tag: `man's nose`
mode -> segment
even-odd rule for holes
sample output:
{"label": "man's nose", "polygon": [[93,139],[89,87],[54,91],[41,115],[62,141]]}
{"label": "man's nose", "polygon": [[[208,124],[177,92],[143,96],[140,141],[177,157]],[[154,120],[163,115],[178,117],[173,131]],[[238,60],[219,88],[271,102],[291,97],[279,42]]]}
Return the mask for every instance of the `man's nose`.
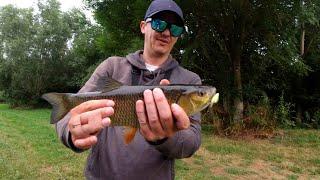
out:
{"label": "man's nose", "polygon": [[167,27],[162,33],[162,35],[168,36],[172,35],[170,33],[170,31]]}

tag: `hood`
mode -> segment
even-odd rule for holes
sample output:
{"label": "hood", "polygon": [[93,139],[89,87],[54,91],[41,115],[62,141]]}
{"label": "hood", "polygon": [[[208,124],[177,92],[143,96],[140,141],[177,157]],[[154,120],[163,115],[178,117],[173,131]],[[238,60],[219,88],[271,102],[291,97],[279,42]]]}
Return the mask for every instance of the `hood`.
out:
{"label": "hood", "polygon": [[126,57],[127,61],[133,66],[134,66],[136,70],[140,71],[139,74],[139,84],[150,85],[158,85],[161,80],[162,79],[163,79],[167,71],[170,71],[175,68],[179,66],[179,64],[170,54],[167,60],[156,70],[154,72],[150,72],[150,71],[146,69],[145,63],[143,59],[142,58],[143,50],[139,50],[134,53],[128,54]]}
{"label": "hood", "polygon": [[[126,58],[130,63],[132,65],[138,68],[139,69],[148,71],[145,66],[145,63],[143,59],[142,58],[143,50],[139,50],[134,53],[128,54],[126,57]],[[170,54],[168,58],[162,65],[161,65],[157,71],[159,70],[164,71],[168,71],[166,70],[172,69],[178,66],[179,64]]]}

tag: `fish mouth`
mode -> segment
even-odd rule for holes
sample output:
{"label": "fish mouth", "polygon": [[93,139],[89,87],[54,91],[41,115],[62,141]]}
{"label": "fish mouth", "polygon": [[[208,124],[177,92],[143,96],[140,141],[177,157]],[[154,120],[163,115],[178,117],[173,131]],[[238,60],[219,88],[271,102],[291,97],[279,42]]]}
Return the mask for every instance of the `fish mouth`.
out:
{"label": "fish mouth", "polygon": [[211,98],[209,106],[210,108],[214,105],[212,104],[216,104],[219,100],[219,93],[215,93],[217,94],[214,94]]}

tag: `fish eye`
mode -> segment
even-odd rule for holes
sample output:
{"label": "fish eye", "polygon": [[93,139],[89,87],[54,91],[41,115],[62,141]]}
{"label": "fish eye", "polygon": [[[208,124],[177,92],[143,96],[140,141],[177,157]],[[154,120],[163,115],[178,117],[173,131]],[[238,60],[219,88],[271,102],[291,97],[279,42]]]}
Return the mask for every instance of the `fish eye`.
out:
{"label": "fish eye", "polygon": [[206,94],[202,91],[200,91],[199,90],[198,95],[202,97],[203,96]]}

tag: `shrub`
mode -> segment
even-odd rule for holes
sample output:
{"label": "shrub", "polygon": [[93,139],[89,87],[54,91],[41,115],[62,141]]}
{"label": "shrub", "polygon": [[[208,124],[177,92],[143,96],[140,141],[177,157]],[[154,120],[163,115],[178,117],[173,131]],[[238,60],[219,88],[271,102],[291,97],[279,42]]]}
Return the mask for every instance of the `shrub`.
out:
{"label": "shrub", "polygon": [[278,106],[276,107],[275,114],[275,118],[277,122],[281,126],[285,128],[292,127],[296,126],[295,125],[294,121],[291,120],[291,112],[293,112],[292,107],[293,109],[293,104],[289,103],[290,102],[285,102],[284,98],[284,94],[282,93],[279,99]]}
{"label": "shrub", "polygon": [[306,127],[311,128],[320,129],[320,109],[317,109],[317,110],[310,113],[308,112],[309,111],[305,112],[305,116],[304,116],[306,123],[305,122]]}

